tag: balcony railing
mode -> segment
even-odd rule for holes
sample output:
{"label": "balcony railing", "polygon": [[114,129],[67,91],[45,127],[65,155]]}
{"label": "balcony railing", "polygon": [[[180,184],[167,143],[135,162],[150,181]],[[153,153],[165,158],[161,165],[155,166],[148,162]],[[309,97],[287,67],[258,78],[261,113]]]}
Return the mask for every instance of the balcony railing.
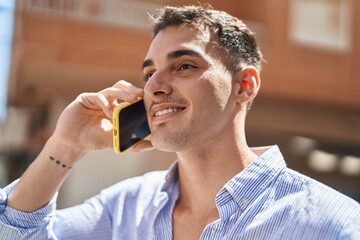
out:
{"label": "balcony railing", "polygon": [[88,21],[93,21],[124,26],[142,30],[148,28],[148,14],[153,14],[158,8],[163,6],[158,3],[154,3],[132,0],[20,0],[18,2],[23,9],[31,11],[37,11],[45,13],[58,15],[70,18],[76,18]]}

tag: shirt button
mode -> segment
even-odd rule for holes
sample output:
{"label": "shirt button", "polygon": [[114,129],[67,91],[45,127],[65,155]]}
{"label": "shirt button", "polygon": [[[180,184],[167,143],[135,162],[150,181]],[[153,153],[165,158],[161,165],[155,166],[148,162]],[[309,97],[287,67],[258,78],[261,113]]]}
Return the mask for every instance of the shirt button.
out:
{"label": "shirt button", "polygon": [[249,204],[248,203],[248,198],[244,197],[242,199],[242,203],[245,205]]}

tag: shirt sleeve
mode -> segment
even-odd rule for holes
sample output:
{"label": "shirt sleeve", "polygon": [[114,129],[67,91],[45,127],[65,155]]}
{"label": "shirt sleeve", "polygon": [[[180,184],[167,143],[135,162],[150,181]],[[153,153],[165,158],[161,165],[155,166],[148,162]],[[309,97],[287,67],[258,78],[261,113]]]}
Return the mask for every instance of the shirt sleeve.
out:
{"label": "shirt sleeve", "polygon": [[12,183],[4,188],[0,190],[0,240],[5,240],[34,239],[46,239],[47,233],[46,227],[48,224],[51,217],[55,213],[57,193],[54,197],[48,204],[41,208],[33,212],[24,212],[10,207],[6,205],[7,197],[14,187],[18,181],[17,180]]}
{"label": "shirt sleeve", "polygon": [[56,240],[61,239],[111,239],[111,216],[100,194],[88,200],[82,204],[77,206],[61,210],[56,210],[56,205],[57,193],[54,197],[47,205],[33,212],[28,213],[17,210],[6,205],[7,197],[16,184],[17,180],[3,189],[0,189],[0,240],[47,239],[52,239]]}

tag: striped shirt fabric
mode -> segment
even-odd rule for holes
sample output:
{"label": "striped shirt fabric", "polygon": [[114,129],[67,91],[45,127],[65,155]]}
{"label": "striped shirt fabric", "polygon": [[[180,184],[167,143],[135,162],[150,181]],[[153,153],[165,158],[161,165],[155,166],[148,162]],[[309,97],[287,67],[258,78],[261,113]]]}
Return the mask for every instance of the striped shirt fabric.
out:
{"label": "striped shirt fabric", "polygon": [[[355,201],[319,182],[305,176],[286,167],[285,162],[277,146],[272,146],[246,168],[230,180],[217,194],[215,202],[219,212],[220,218],[205,227],[200,239],[207,240],[233,240],[282,239],[287,240],[318,239],[325,240],[345,239],[360,240],[360,205]],[[37,239],[114,239],[130,240],[137,239],[156,239],[161,240],[172,239],[172,212],[179,195],[177,166],[175,162],[168,171],[153,172],[123,181],[100,192],[100,194],[88,200],[81,205],[62,210],[55,210],[56,197],[46,206],[32,213],[25,213],[6,206],[6,198],[16,182],[0,190],[0,240]]]}

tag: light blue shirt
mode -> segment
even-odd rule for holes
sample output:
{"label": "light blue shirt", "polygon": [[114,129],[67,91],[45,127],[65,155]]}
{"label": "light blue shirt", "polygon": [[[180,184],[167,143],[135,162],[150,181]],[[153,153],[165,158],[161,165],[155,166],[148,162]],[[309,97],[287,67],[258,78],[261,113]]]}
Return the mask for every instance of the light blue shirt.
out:
{"label": "light blue shirt", "polygon": [[[215,202],[219,212],[220,218],[206,226],[200,238],[208,240],[271,239],[297,239],[347,239],[360,240],[360,207],[359,203],[320,183],[288,168],[277,146],[273,146],[260,156],[245,169],[230,180],[217,194]],[[0,190],[0,239],[12,240],[29,239],[115,239],[172,239],[172,214],[175,203],[179,196],[177,169],[176,163],[166,172],[152,172],[140,177],[132,178],[121,182],[104,190],[98,195],[88,200],[84,204],[63,210],[55,210],[55,198],[46,206],[32,213],[21,212],[6,206],[6,198],[16,182]]]}

